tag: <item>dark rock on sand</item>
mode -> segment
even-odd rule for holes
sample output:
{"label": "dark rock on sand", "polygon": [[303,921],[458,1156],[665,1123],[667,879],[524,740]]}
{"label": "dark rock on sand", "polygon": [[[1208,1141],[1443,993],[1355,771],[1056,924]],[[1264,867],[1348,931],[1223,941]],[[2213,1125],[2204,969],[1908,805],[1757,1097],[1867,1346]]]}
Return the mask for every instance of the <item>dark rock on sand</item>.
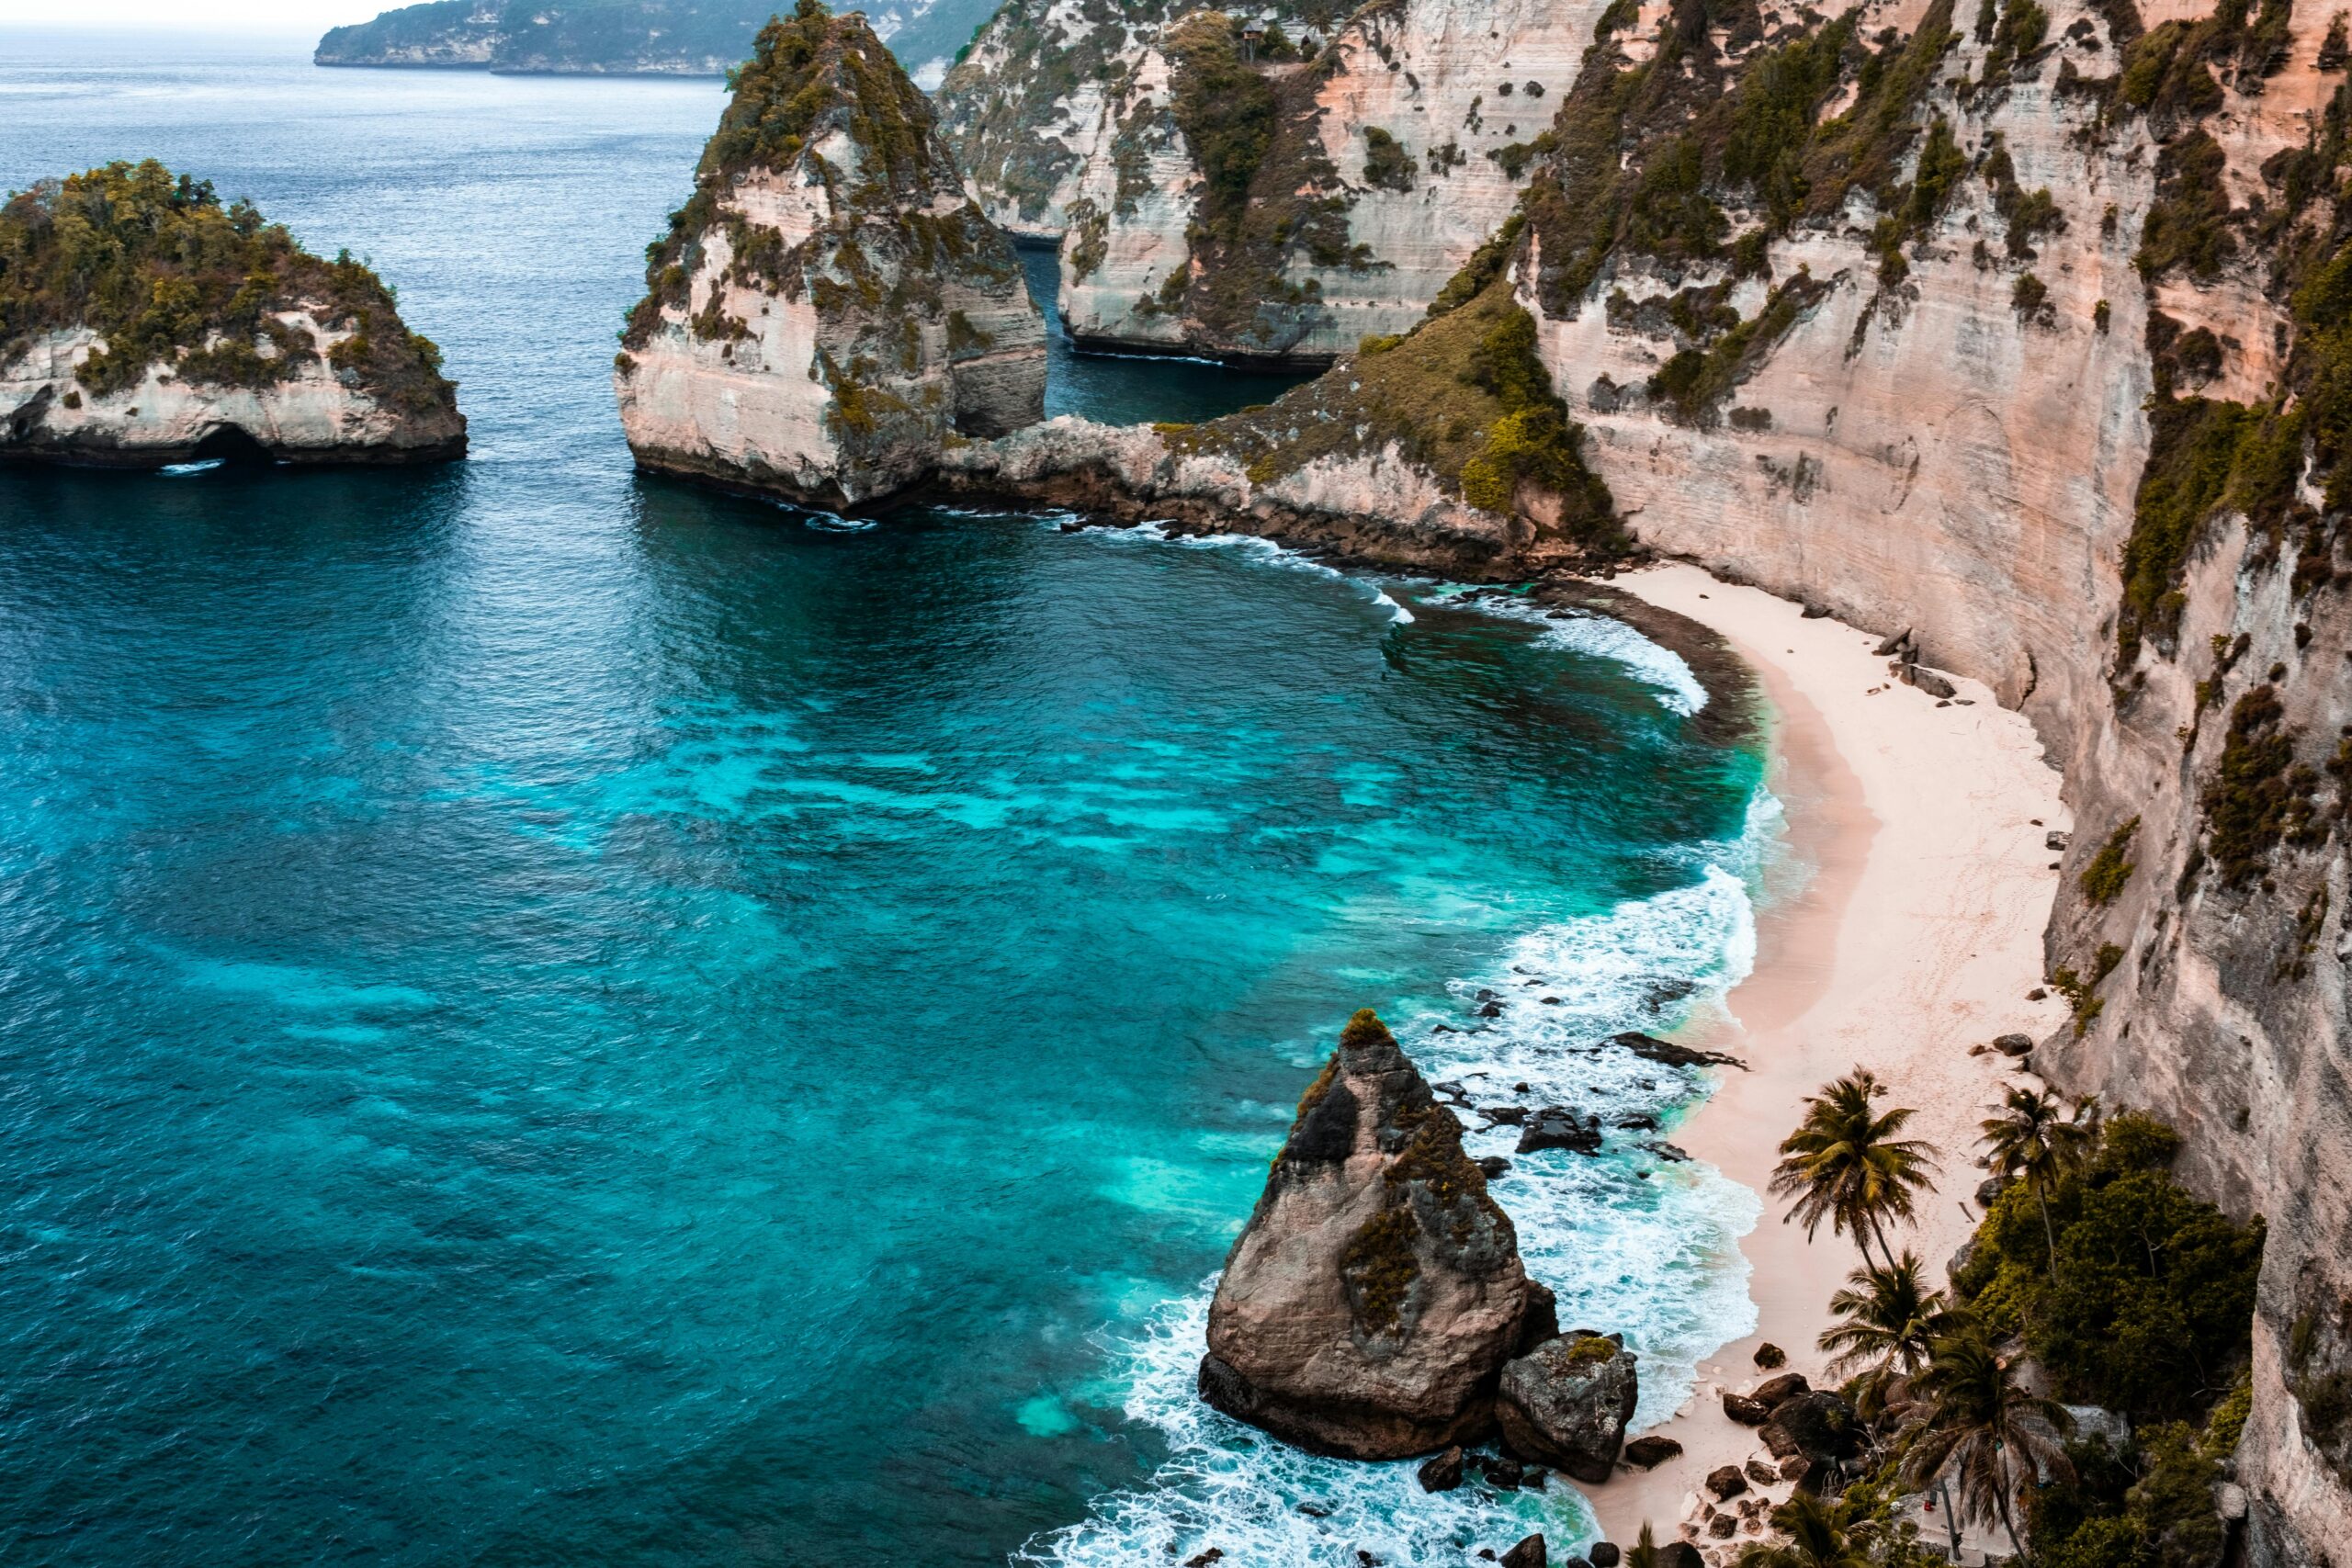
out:
{"label": "dark rock on sand", "polygon": [[1749,1480],[1758,1485],[1771,1485],[1780,1478],[1778,1471],[1771,1465],[1759,1459],[1751,1458],[1745,1465],[1745,1472]]}
{"label": "dark rock on sand", "polygon": [[1768,1380],[1754,1390],[1753,1397],[1769,1410],[1776,1409],[1782,1401],[1809,1391],[1811,1385],[1804,1374],[1790,1372]]}
{"label": "dark rock on sand", "polygon": [[1616,1568],[1622,1559],[1621,1550],[1612,1542],[1606,1540],[1595,1542],[1589,1554],[1593,1568]]}
{"label": "dark rock on sand", "polygon": [[1704,1560],[1698,1549],[1688,1541],[1676,1540],[1660,1546],[1657,1558],[1658,1568],[1706,1568]]}
{"label": "dark rock on sand", "polygon": [[1850,1456],[1859,1446],[1862,1427],[1852,1406],[1838,1395],[1826,1391],[1810,1391],[1784,1400],[1774,1407],[1771,1419],[1759,1430],[1759,1437],[1777,1460],[1800,1455],[1818,1465],[1828,1465]]}
{"label": "dark rock on sand", "polygon": [[1645,1471],[1684,1452],[1681,1445],[1674,1439],[1656,1435],[1650,1435],[1634,1439],[1625,1445],[1623,1457],[1627,1462]]}
{"label": "dark rock on sand", "polygon": [[1740,1495],[1748,1490],[1747,1479],[1738,1466],[1727,1464],[1709,1472],[1703,1482],[1704,1488],[1719,1501]]}
{"label": "dark rock on sand", "polygon": [[1485,1177],[1461,1148],[1462,1127],[1370,1010],[1355,1014],[1324,1071],[1310,1087],[1250,1219],[1229,1254],[1211,1309],[1198,1389],[1207,1404],[1306,1449],[1343,1457],[1377,1460],[1425,1454],[1476,1438],[1491,1427],[1496,1384],[1505,1363],[1556,1327],[1552,1292],[1526,1278],[1511,1222],[1487,1194]]}
{"label": "dark rock on sand", "polygon": [[1725,1391],[1723,1395],[1723,1403],[1725,1415],[1732,1420],[1739,1424],[1753,1427],[1760,1427],[1770,1418],[1770,1410],[1752,1396],[1739,1394]]}
{"label": "dark rock on sand", "polygon": [[1587,1335],[1550,1340],[1504,1367],[1494,1410],[1506,1444],[1515,1454],[1562,1470],[1577,1480],[1591,1483],[1607,1481],[1623,1445],[1624,1427],[1633,1414],[1637,1395],[1636,1357],[1613,1339]]}
{"label": "dark rock on sand", "polygon": [[1754,1354],[1753,1360],[1756,1366],[1763,1370],[1775,1370],[1786,1363],[1786,1353],[1773,1343],[1767,1342],[1759,1345]]}

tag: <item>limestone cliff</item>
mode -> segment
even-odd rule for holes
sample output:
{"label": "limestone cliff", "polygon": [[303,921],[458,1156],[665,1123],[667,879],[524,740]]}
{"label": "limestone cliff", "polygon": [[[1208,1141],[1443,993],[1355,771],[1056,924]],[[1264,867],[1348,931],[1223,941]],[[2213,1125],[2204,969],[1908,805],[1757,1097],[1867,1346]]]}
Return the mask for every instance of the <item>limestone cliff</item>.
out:
{"label": "limestone cliff", "polygon": [[1237,17],[1143,0],[1118,6],[1020,0],[1001,11],[942,88],[944,124],[986,206],[1016,231],[1057,236],[1062,248],[1064,321],[1080,344],[1210,355],[1233,360],[1324,364],[1367,335],[1401,333],[1510,213],[1534,154],[1531,148],[1573,74],[1602,0],[1390,0],[1347,16],[1312,7],[1282,10],[1272,31],[1252,37]]}
{"label": "limestone cliff", "polygon": [[207,457],[263,457],[296,463],[394,463],[439,460],[464,455],[466,428],[435,346],[404,326],[390,292],[368,268],[347,256],[322,262],[245,202],[224,206],[209,186],[151,163],[112,164],[12,196],[0,210],[0,458],[147,468]]}
{"label": "limestone cliff", "polygon": [[614,372],[624,430],[640,466],[767,491],[823,506],[856,505],[920,482],[958,434],[996,435],[1041,417],[1045,373],[1044,328],[1009,242],[966,195],[924,98],[856,13],[832,18],[810,0],[764,28],[698,168],[695,195],[649,251],[648,292],[630,315]]}

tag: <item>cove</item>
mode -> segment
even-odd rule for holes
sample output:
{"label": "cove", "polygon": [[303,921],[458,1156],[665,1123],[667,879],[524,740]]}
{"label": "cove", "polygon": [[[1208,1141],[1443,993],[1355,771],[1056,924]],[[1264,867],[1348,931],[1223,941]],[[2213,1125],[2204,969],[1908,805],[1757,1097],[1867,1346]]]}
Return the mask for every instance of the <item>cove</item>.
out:
{"label": "cove", "polygon": [[[1760,764],[1697,733],[1671,668],[1608,625],[1492,613],[1436,584],[1353,581],[1256,547],[1061,527],[1062,519],[907,510],[862,526],[633,476],[603,378],[642,245],[717,108],[712,87],[345,72],[244,56],[161,71],[11,64],[3,178],[15,186],[141,138],[293,220],[358,235],[464,385],[477,457],[438,473],[0,474],[0,1146],[9,1267],[0,1272],[0,1539],[24,1558],[94,1562],[1111,1562],[1213,1536],[1298,1562],[1453,1561],[1518,1521],[1430,1512],[1390,1467],[1336,1471],[1206,1422],[1184,1395],[1195,1310],[1318,1056],[1352,1007],[1384,1008],[1432,1075],[1521,1074],[1596,1106],[1679,1108],[1688,1086],[1577,1054],[1610,1029],[1668,1023],[1736,970]],[[1736,1195],[1631,1156],[1532,1158],[1500,1190],[1566,1314],[1607,1311],[1666,1369],[1721,1338],[1745,1299],[1714,1258]],[[1493,1028],[1463,1036],[1481,988],[1510,996]],[[1577,1526],[1566,1490],[1512,1504]]]}

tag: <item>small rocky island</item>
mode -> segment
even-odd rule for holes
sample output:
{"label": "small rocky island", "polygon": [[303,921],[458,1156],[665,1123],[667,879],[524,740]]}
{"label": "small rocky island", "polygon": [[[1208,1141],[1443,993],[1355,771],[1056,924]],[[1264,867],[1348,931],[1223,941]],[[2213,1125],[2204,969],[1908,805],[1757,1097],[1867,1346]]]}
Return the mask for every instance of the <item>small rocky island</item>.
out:
{"label": "small rocky island", "polygon": [[1593,1481],[1606,1479],[1618,1456],[1637,1394],[1634,1359],[1615,1337],[1559,1331],[1554,1293],[1525,1273],[1512,1222],[1488,1194],[1484,1174],[1463,1150],[1461,1126],[1371,1010],[1351,1019],[1330,1060],[1308,1089],[1252,1216],[1230,1253],[1212,1305],[1198,1388],[1208,1404],[1301,1447],[1345,1458],[1390,1460],[1444,1450],[1422,1480],[1435,1490],[1460,1483],[1462,1447],[1498,1435],[1515,1458]]}
{"label": "small rocky island", "polygon": [[312,464],[415,463],[457,458],[466,452],[466,425],[435,345],[403,324],[391,293],[370,268],[345,254],[330,262],[311,254],[247,202],[221,203],[211,185],[150,162],[115,164],[14,194],[0,209],[0,458],[143,468],[217,457]]}
{"label": "small rocky island", "polygon": [[648,292],[630,315],[614,372],[623,426],[639,466],[840,509],[891,496],[930,478],[944,448],[968,436],[1002,434],[1043,417],[1046,329],[1010,242],[972,202],[935,128],[931,106],[858,13],[833,17],[815,0],[801,0],[797,12],[764,28],[698,167],[695,192],[649,253]]}

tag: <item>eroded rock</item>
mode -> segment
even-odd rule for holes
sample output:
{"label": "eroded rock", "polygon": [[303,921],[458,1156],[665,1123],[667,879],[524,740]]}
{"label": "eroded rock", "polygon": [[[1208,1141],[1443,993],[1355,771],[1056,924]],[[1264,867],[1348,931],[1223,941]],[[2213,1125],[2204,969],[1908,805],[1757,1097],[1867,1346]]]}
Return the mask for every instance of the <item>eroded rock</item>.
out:
{"label": "eroded rock", "polygon": [[1395,1460],[1474,1440],[1492,1425],[1495,1385],[1506,1360],[1557,1330],[1552,1292],[1526,1277],[1510,1221],[1487,1194],[1484,1177],[1462,1150],[1459,1121],[1439,1101],[1384,1025],[1368,1009],[1351,1020],[1330,1061],[1307,1092],[1251,1218],[1229,1255],[1211,1308],[1199,1390],[1208,1404],[1305,1448],[1344,1457]]}
{"label": "eroded rock", "polygon": [[1494,1410],[1506,1444],[1516,1453],[1560,1469],[1577,1480],[1595,1483],[1609,1479],[1637,1398],[1636,1358],[1614,1338],[1584,1335],[1551,1339],[1504,1367]]}

